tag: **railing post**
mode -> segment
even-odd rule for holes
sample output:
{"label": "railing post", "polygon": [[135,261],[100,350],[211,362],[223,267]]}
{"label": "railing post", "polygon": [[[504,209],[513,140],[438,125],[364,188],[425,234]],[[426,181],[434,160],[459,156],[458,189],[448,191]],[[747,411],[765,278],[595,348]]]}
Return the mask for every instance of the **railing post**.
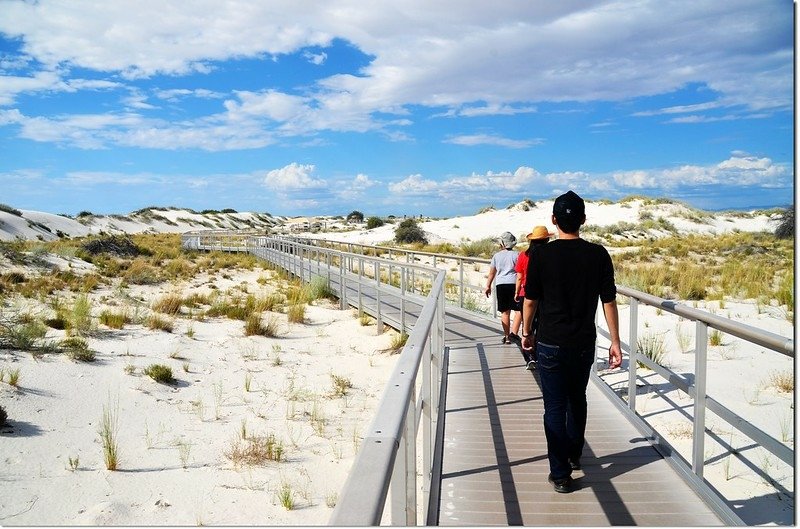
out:
{"label": "railing post", "polygon": [[464,260],[459,257],[459,307],[462,308],[464,307]]}
{"label": "railing post", "polygon": [[395,462],[390,486],[391,494],[391,525],[396,526],[416,526],[416,451],[415,432],[416,422],[415,418],[416,402],[413,390],[406,408],[405,421]]}
{"label": "railing post", "polygon": [[340,295],[340,309],[344,311],[347,307],[346,281],[346,273],[344,269],[345,263],[345,259],[340,255],[339,277]]}
{"label": "railing post", "polygon": [[638,353],[638,300],[631,296],[630,301],[629,344],[629,369],[628,392],[628,405],[631,410],[636,411],[636,399],[637,389],[636,384],[638,363],[636,358]]}
{"label": "railing post", "polygon": [[405,304],[406,298],[406,279],[405,268],[401,266],[400,270],[400,324],[401,334],[406,334],[406,323],[405,325],[406,315]]}
{"label": "railing post", "polygon": [[383,325],[381,312],[380,293],[380,267],[379,263],[375,260],[374,266],[376,286],[376,334],[382,334]]}
{"label": "railing post", "polygon": [[697,321],[695,337],[695,367],[694,396],[692,470],[699,478],[703,479],[704,465],[705,424],[707,365],[708,325],[704,322]]}
{"label": "railing post", "polygon": [[363,309],[362,292],[363,270],[363,257],[359,257],[358,263],[358,282],[357,286],[358,292],[358,310],[359,316],[361,318]]}

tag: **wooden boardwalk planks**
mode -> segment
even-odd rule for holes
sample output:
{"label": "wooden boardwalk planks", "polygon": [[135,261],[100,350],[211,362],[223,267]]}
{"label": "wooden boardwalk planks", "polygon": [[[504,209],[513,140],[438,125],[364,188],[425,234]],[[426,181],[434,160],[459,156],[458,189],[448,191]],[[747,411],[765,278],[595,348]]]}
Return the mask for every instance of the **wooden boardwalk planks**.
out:
{"label": "wooden boardwalk planks", "polygon": [[690,526],[722,525],[719,519],[591,382],[588,389],[589,413],[582,470],[573,474],[576,490],[569,494],[557,494],[546,480],[549,472],[545,439],[542,425],[543,405],[536,372],[526,371],[517,345],[499,345],[500,333],[496,331],[486,345],[479,341],[451,348],[445,418],[444,448],[439,525],[483,525],[587,526],[610,525]]}

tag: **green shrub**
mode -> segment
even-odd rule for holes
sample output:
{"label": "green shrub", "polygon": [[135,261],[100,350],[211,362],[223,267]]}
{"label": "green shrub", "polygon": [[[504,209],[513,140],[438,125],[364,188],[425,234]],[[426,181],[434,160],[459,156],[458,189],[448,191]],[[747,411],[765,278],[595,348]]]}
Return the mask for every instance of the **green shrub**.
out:
{"label": "green shrub", "polygon": [[95,353],[89,349],[88,344],[83,338],[77,337],[70,337],[63,339],[60,343],[60,347],[70,359],[82,362],[91,362],[95,361]]}
{"label": "green shrub", "polygon": [[161,364],[151,364],[142,371],[143,373],[159,383],[170,384],[175,380],[173,376],[172,369],[168,366]]}
{"label": "green shrub", "polygon": [[382,219],[378,217],[372,216],[367,219],[366,226],[368,230],[376,228],[384,225],[385,224],[383,220]]}
{"label": "green shrub", "polygon": [[86,294],[81,294],[75,298],[72,309],[70,313],[70,330],[80,336],[88,335],[92,330],[91,309],[92,307],[91,302]]}
{"label": "green shrub", "polygon": [[22,213],[21,211],[17,209],[2,203],[0,203],[0,211],[3,211],[11,214],[17,216],[22,217]]}
{"label": "green shrub", "polygon": [[99,321],[110,328],[117,329],[122,329],[126,323],[130,323],[131,322],[130,318],[126,312],[112,312],[108,310],[103,310],[99,317]]}
{"label": "green shrub", "polygon": [[406,219],[398,225],[398,226],[395,230],[395,241],[399,243],[415,243],[419,242],[427,245],[427,239],[423,231],[419,226],[414,219]]}

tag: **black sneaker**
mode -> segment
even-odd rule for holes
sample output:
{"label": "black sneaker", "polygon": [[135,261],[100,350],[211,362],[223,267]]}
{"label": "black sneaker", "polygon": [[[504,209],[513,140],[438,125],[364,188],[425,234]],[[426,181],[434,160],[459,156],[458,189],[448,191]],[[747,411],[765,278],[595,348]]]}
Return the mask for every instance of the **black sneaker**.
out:
{"label": "black sneaker", "polygon": [[509,340],[513,343],[521,343],[521,339],[517,334],[513,333],[509,333],[509,337],[508,335]]}
{"label": "black sneaker", "polygon": [[569,460],[569,464],[572,470],[581,470],[581,464],[579,460],[570,458]]}
{"label": "black sneaker", "polygon": [[553,479],[552,475],[548,475],[548,480],[553,486],[555,491],[561,493],[570,493],[572,490],[572,478],[568,477],[560,479]]}

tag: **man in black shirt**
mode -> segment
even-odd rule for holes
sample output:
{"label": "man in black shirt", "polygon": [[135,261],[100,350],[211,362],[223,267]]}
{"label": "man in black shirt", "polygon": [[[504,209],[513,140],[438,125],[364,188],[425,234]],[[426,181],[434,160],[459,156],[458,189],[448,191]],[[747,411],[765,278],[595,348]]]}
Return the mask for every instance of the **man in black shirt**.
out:
{"label": "man in black shirt", "polygon": [[[552,222],[558,227],[558,239],[544,245],[531,256],[528,265],[523,312],[522,348],[528,350],[536,347],[545,410],[544,423],[550,468],[549,480],[557,492],[572,492],[572,471],[580,468],[580,459],[585,442],[584,438],[587,414],[586,389],[591,368],[595,361],[595,345],[596,337],[595,316],[598,298],[602,301],[604,314],[611,338],[609,350],[609,367],[614,368],[622,364],[613,265],[609,254],[602,246],[580,239],[579,228],[586,221],[584,200],[571,190],[556,199],[553,206]],[[530,335],[533,316],[538,309],[539,323],[535,344],[531,343]]]}

